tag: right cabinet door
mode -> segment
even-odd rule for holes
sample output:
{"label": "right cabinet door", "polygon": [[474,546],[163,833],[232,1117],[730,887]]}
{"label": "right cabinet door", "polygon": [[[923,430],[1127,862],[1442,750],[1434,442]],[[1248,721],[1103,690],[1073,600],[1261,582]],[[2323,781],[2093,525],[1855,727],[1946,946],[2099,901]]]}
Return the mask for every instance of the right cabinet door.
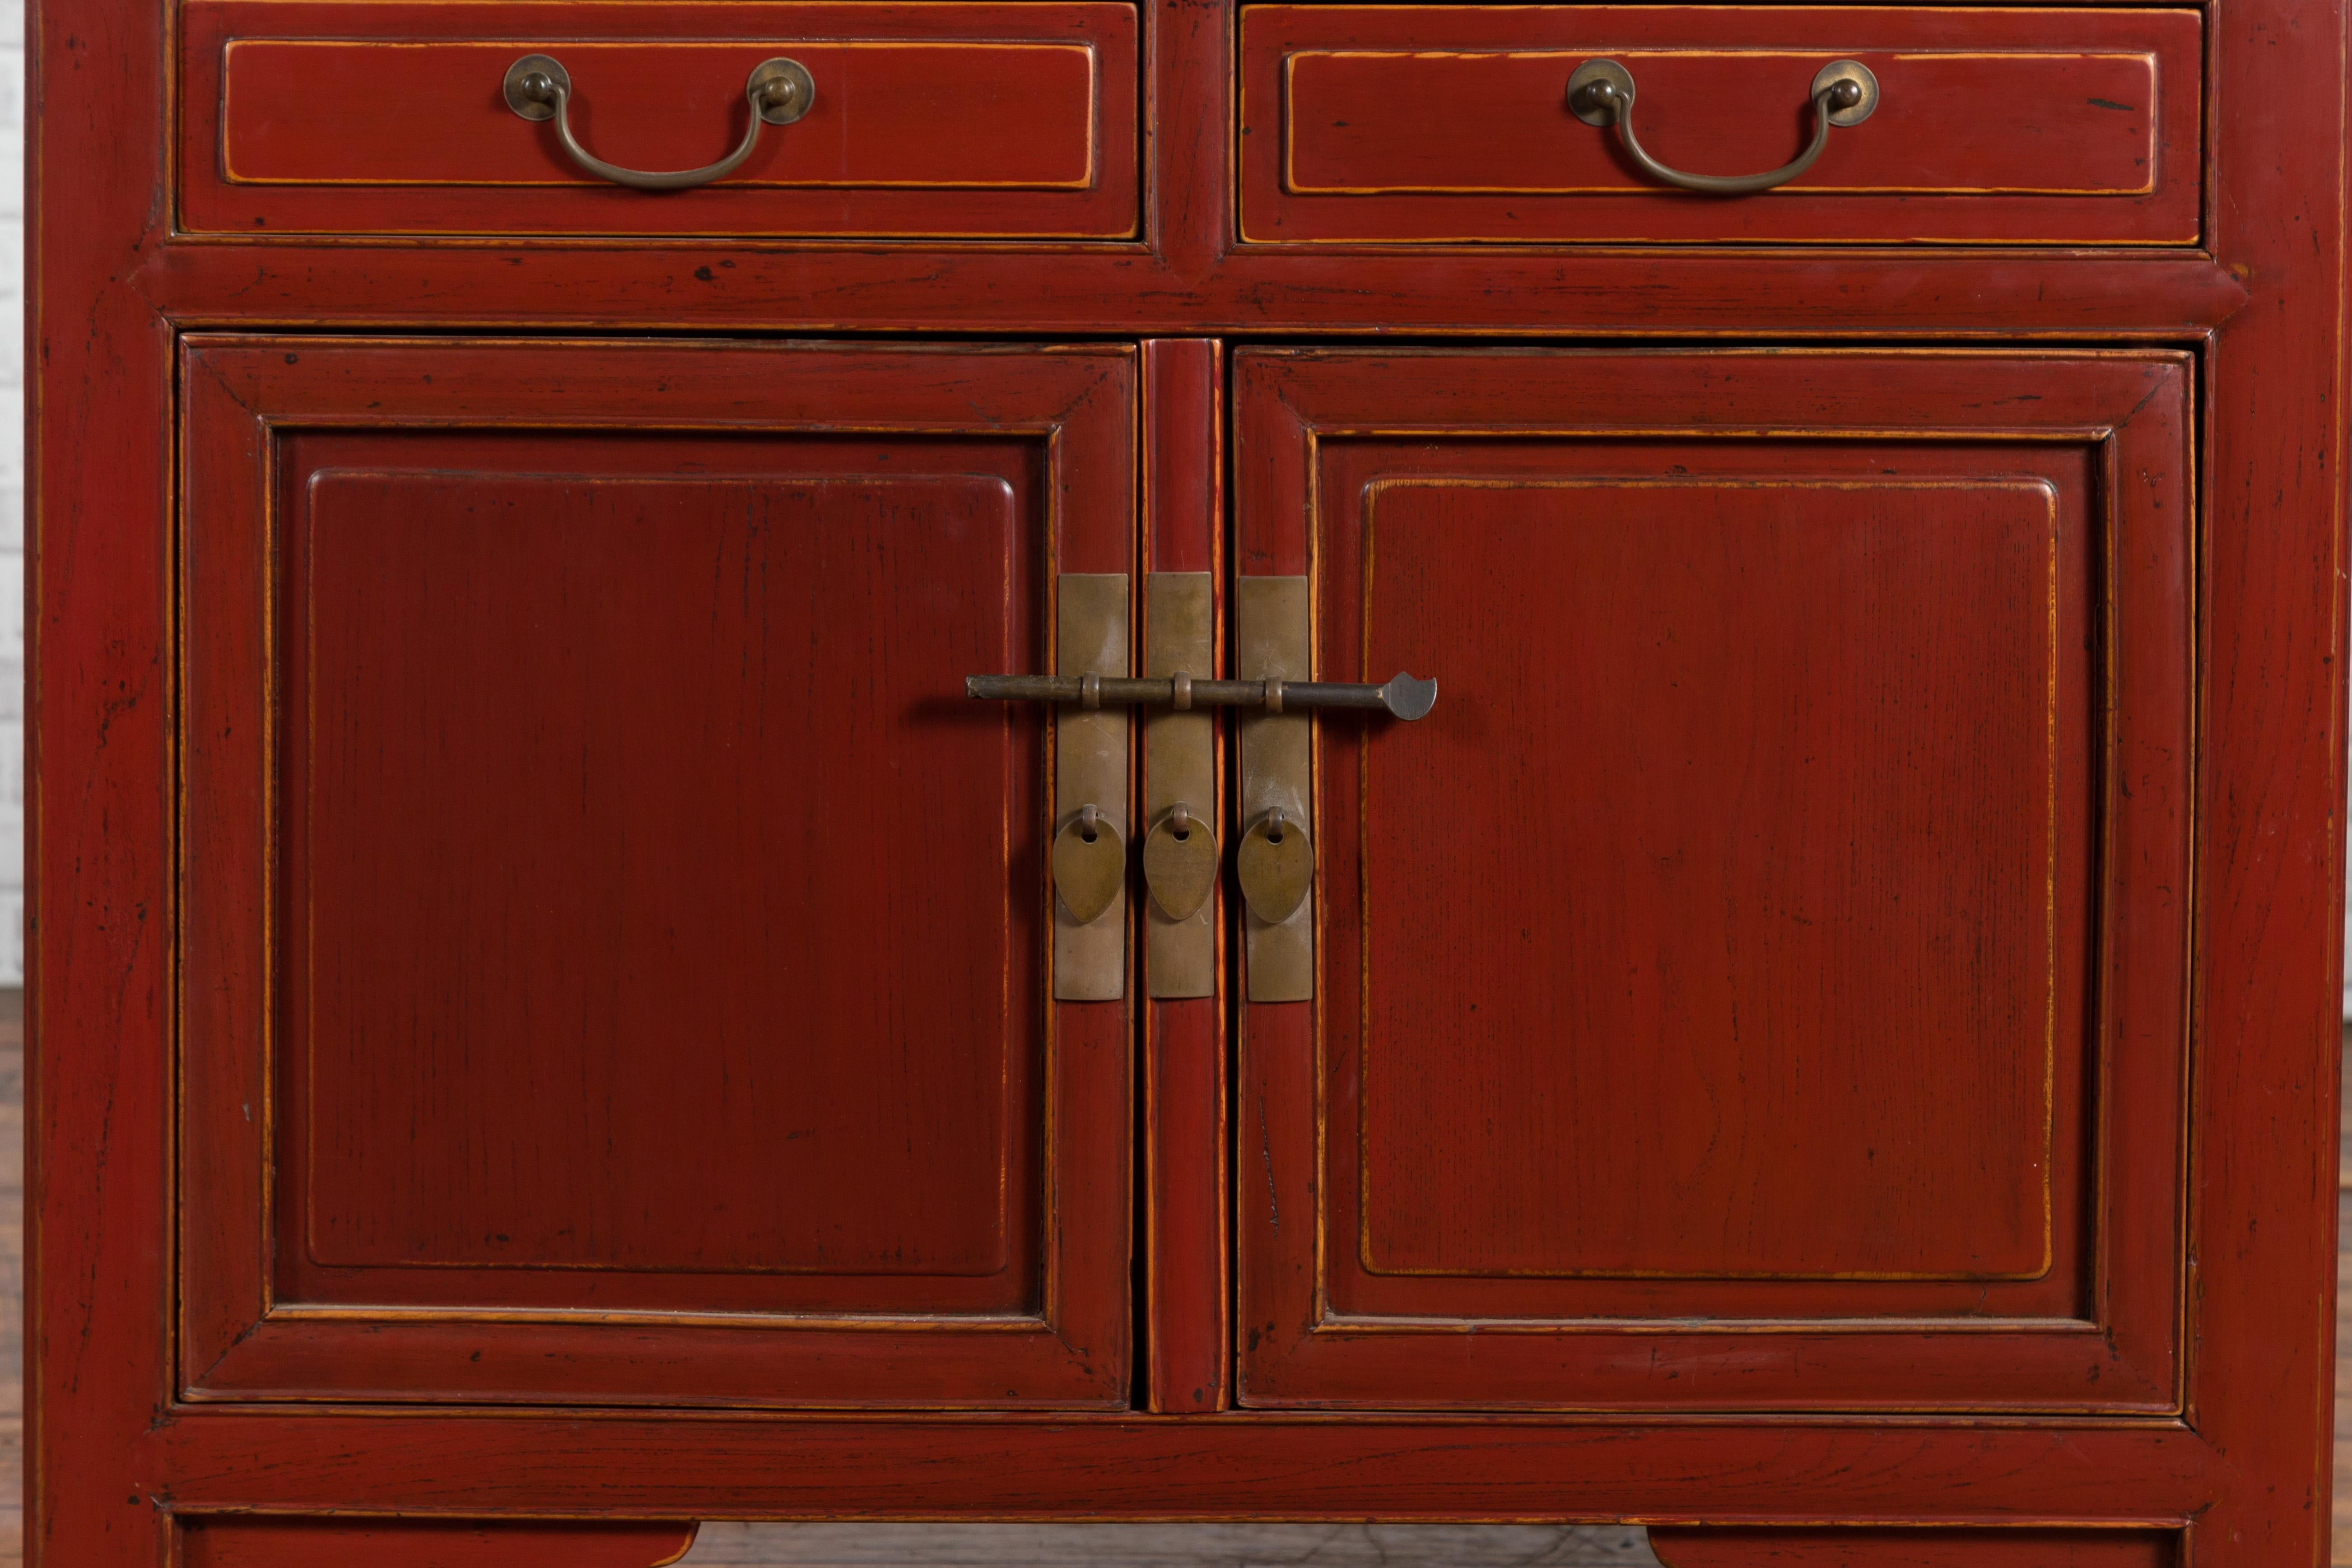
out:
{"label": "right cabinet door", "polygon": [[1235,355],[1238,571],[1307,579],[1317,677],[1375,681],[1402,668],[1440,681],[1436,710],[1418,723],[1319,716],[1312,752],[1316,868],[1311,999],[1242,1003],[1239,1350],[1243,1400],[1255,1405],[1759,1410],[2176,1411],[2179,1406],[2196,576],[2191,361],[2165,353],[1265,351]]}

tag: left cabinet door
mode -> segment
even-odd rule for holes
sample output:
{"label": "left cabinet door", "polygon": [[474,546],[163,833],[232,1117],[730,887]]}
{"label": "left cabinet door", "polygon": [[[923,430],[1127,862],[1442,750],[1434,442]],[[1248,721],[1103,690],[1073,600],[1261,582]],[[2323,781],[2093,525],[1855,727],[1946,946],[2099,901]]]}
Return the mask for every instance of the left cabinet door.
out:
{"label": "left cabinet door", "polygon": [[1129,1032],[1126,1003],[1053,1001],[1051,715],[962,698],[969,672],[1053,668],[1055,574],[1132,571],[1136,397],[1131,351],[795,344],[400,341],[194,336],[184,347],[181,504],[181,1384],[190,1398],[325,1397],[863,1407],[1121,1406],[1129,1395]]}

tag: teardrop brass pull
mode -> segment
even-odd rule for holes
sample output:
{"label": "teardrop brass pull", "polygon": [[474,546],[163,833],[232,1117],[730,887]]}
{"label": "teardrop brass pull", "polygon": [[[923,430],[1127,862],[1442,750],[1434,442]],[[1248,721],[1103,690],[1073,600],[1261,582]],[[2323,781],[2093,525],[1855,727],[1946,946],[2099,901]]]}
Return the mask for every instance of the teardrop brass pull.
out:
{"label": "teardrop brass pull", "polygon": [[1071,917],[1083,926],[1101,919],[1118,900],[1126,879],[1126,850],[1119,832],[1095,805],[1087,804],[1075,813],[1056,835],[1052,847],[1050,863],[1055,889]]}
{"label": "teardrop brass pull", "polygon": [[1824,150],[1831,128],[1858,125],[1874,111],[1880,97],[1876,77],[1858,61],[1842,58],[1819,70],[1811,88],[1815,127],[1811,144],[1797,159],[1778,169],[1752,175],[1723,176],[1689,174],[1661,163],[1641,146],[1630,120],[1636,91],[1632,73],[1616,59],[1594,58],[1579,67],[1568,82],[1568,105],[1580,120],[1595,126],[1614,125],[1626,153],[1645,172],[1662,183],[1685,190],[1716,195],[1747,195],[1769,190],[1797,179],[1810,169]]}
{"label": "teardrop brass pull", "polygon": [[1180,802],[1153,824],[1141,851],[1144,874],[1153,902],[1169,921],[1181,922],[1195,915],[1214,889],[1220,865],[1220,847],[1208,824],[1192,814],[1188,805]]}
{"label": "teardrop brass pull", "polygon": [[1285,922],[1304,902],[1313,883],[1314,852],[1305,828],[1277,808],[1265,813],[1244,834],[1236,853],[1236,870],[1243,896],[1252,914],[1268,925]]}
{"label": "teardrop brass pull", "polygon": [[518,116],[535,122],[552,119],[562,146],[582,169],[609,182],[630,188],[655,191],[688,188],[720,180],[745,162],[756,148],[764,124],[790,124],[805,115],[814,100],[814,85],[809,71],[797,61],[781,56],[762,61],[750,73],[745,90],[752,113],[742,142],[726,158],[698,168],[667,173],[630,170],[599,159],[581,146],[569,125],[568,109],[573,91],[567,69],[551,56],[533,54],[518,58],[506,72],[503,87],[506,102]]}

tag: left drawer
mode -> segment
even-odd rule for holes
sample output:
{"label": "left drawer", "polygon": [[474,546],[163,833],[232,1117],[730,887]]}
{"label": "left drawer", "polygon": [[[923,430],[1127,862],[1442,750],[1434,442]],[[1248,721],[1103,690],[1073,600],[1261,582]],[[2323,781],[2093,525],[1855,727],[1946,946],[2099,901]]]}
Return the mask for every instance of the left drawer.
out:
{"label": "left drawer", "polygon": [[[241,235],[685,237],[1121,239],[1138,229],[1137,16],[1131,4],[733,5],[564,4],[391,5],[198,0],[184,11],[180,222],[187,232]],[[620,169],[667,173],[708,167],[752,144],[725,174],[689,189],[633,189],[586,169],[566,147],[554,119],[525,120],[510,106],[503,84],[516,61],[534,54],[559,60],[570,83],[564,116],[579,149]],[[753,69],[781,57],[804,71],[797,117],[751,132]]]}

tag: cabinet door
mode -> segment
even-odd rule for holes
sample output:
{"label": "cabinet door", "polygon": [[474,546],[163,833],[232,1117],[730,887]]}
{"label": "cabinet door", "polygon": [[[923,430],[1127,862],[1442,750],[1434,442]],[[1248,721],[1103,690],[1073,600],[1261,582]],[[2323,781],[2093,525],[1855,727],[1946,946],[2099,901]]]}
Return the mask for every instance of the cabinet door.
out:
{"label": "cabinet door", "polygon": [[195,339],[184,353],[184,1384],[194,1398],[323,1396],[924,1406],[1124,1405],[1129,1367],[1129,1023],[1125,1004],[1053,1002],[1050,714],[963,699],[967,673],[1052,668],[1055,573],[1128,574],[1133,540],[1135,384],[1129,351]]}
{"label": "cabinet door", "polygon": [[1241,1394],[1255,1405],[2162,1411],[2178,1408],[2193,563],[2189,363],[2165,353],[1291,352],[1237,354],[1237,542],[1245,617],[1252,575],[1307,579],[1318,678],[1377,681],[1402,668],[1440,681],[1435,710],[1414,725],[1318,718],[1313,755],[1318,881],[1312,1003],[1244,1002],[1241,1054]]}

